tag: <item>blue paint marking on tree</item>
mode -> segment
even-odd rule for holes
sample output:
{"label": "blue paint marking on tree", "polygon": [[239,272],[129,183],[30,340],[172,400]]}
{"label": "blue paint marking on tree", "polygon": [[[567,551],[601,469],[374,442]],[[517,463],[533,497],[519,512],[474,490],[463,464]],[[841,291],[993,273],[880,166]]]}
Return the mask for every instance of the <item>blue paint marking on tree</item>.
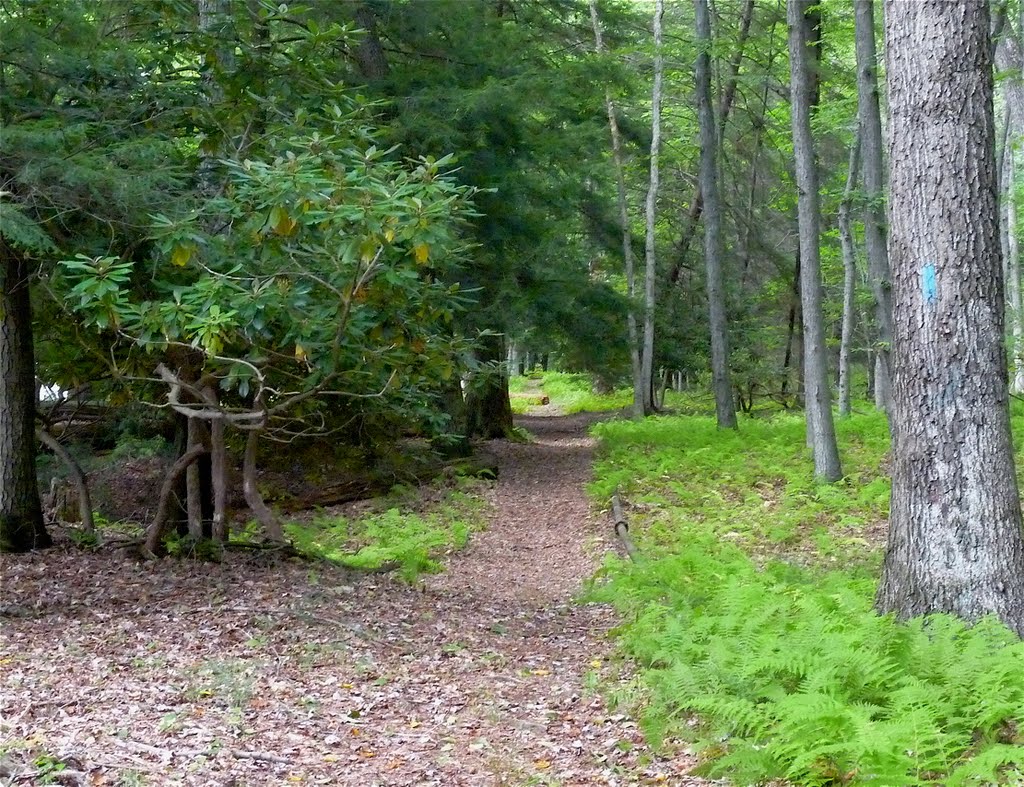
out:
{"label": "blue paint marking on tree", "polygon": [[922,276],[922,290],[925,302],[930,305],[934,305],[937,300],[937,285],[935,265],[930,263],[923,266],[921,274]]}

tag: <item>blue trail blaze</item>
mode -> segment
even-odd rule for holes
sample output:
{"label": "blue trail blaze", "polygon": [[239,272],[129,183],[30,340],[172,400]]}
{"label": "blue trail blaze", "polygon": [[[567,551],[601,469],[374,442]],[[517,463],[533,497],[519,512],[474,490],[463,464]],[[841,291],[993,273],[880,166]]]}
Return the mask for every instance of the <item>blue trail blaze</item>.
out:
{"label": "blue trail blaze", "polygon": [[929,305],[934,305],[937,301],[937,285],[936,272],[934,264],[928,263],[923,266],[921,272],[921,279],[922,291],[925,302]]}

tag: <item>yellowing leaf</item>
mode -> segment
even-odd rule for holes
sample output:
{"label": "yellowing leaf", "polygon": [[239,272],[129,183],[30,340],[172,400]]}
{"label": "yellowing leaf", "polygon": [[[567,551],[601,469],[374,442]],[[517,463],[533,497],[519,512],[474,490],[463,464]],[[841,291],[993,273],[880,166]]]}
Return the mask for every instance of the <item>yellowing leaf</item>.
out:
{"label": "yellowing leaf", "polygon": [[551,762],[547,760],[543,759],[539,759],[534,762],[536,768],[542,770],[549,768],[551,766]]}
{"label": "yellowing leaf", "polygon": [[323,756],[323,760],[326,762],[335,762],[339,761],[340,757],[334,754],[328,754]]}
{"label": "yellowing leaf", "polygon": [[176,266],[183,267],[190,261],[194,251],[194,247],[186,244],[179,244],[174,247],[171,254],[171,263]]}
{"label": "yellowing leaf", "polygon": [[595,659],[590,662],[590,663],[592,667],[596,669],[601,667],[603,662],[599,659]]}
{"label": "yellowing leaf", "polygon": [[294,352],[296,360],[300,362],[304,362],[308,359],[308,354],[305,348],[301,345],[297,343]]}
{"label": "yellowing leaf", "polygon": [[428,245],[421,243],[414,246],[413,251],[416,262],[420,264],[423,264],[427,262],[429,258],[430,249]]}
{"label": "yellowing leaf", "polygon": [[384,236],[385,240],[389,243],[393,242],[395,237],[395,233],[393,229],[389,228],[384,231]]}
{"label": "yellowing leaf", "polygon": [[276,206],[271,212],[271,222],[275,232],[280,235],[286,236],[291,235],[298,223],[288,215],[287,211],[279,206]]}
{"label": "yellowing leaf", "polygon": [[539,668],[537,669],[533,669],[530,673],[536,676],[546,676],[551,674],[549,669]]}
{"label": "yellowing leaf", "polygon": [[378,244],[377,239],[373,237],[370,237],[363,240],[359,248],[360,257],[363,263],[371,262],[376,255],[378,250]]}

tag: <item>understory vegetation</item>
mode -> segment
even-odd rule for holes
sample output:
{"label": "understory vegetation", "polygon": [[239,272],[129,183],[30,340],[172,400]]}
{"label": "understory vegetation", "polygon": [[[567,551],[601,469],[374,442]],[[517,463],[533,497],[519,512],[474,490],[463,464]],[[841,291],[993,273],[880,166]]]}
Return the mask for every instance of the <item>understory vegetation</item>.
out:
{"label": "understory vegetation", "polygon": [[[584,412],[604,412],[622,410],[631,406],[633,402],[633,393],[630,387],[620,387],[608,393],[601,393],[594,390],[593,376],[583,373],[553,372],[538,372],[511,378],[509,388],[513,395],[512,403],[513,411],[522,414],[530,412],[530,408],[539,404],[532,398],[523,394],[535,393],[546,396],[559,411],[568,414]],[[667,390],[665,394],[665,406],[672,409],[681,409],[688,411],[698,405],[694,394]]]}
{"label": "understory vegetation", "polygon": [[410,507],[418,498],[416,490],[396,487],[378,512],[361,516],[323,515],[315,517],[309,522],[291,522],[285,526],[286,533],[300,552],[325,559],[350,568],[366,571],[396,571],[405,581],[412,582],[422,573],[437,573],[443,569],[440,557],[465,546],[472,532],[483,529],[486,503],[474,491],[472,479],[463,479],[456,488],[444,491],[441,499],[418,511]]}
{"label": "understory vegetation", "polygon": [[[660,747],[667,739],[690,738],[700,751],[703,771],[744,785],[782,779],[799,785],[1024,784],[1024,644],[998,621],[986,619],[971,628],[953,617],[934,616],[904,625],[872,611],[888,512],[887,429],[883,415],[871,412],[837,422],[847,476],[839,485],[817,485],[812,478],[801,418],[782,414],[766,420],[745,420],[737,433],[717,429],[712,417],[682,416],[601,423],[594,428],[603,445],[589,492],[602,507],[618,489],[624,499],[641,558],[635,563],[609,558],[591,592],[594,599],[615,603],[625,618],[617,633],[624,651],[640,665],[635,694],[625,699],[643,704],[642,723],[650,742]],[[1014,425],[1024,428],[1019,408]]]}

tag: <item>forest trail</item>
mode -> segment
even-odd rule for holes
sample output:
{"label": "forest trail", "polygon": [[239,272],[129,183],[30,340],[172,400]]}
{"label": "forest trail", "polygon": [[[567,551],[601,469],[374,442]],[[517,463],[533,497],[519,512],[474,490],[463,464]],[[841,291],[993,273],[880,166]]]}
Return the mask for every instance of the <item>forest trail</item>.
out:
{"label": "forest trail", "polygon": [[[682,756],[662,760],[648,752],[634,720],[608,708],[589,684],[595,674],[611,677],[613,610],[573,599],[608,547],[608,522],[593,519],[583,489],[593,457],[593,442],[586,433],[595,416],[525,416],[518,421],[536,437],[531,443],[494,441],[500,476],[487,493],[493,508],[489,527],[449,560],[448,570],[413,588],[387,576],[359,575],[288,561],[258,562],[126,564],[122,558],[58,551],[12,560],[3,566],[3,603],[18,613],[3,620],[0,657],[0,741],[34,741],[33,758],[41,751],[81,775],[81,784],[279,785],[286,784],[518,787],[522,785],[702,785],[710,782],[684,775],[693,762]],[[7,772],[27,776],[29,765],[16,747],[6,755]]]}

